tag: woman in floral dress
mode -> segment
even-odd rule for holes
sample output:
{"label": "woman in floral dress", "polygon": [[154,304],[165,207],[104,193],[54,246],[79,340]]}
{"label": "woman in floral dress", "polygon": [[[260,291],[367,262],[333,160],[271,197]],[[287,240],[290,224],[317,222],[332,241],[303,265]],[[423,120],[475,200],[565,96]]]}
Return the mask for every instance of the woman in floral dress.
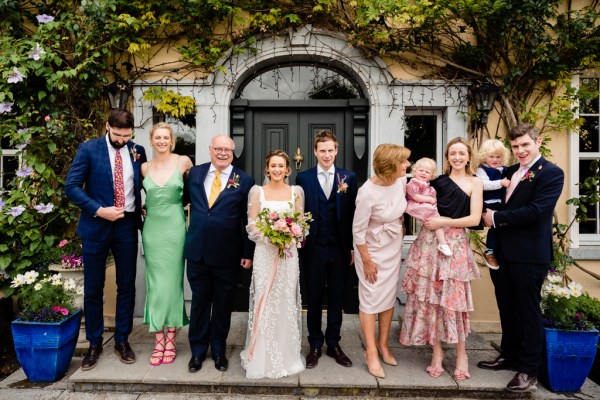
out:
{"label": "woman in floral dress", "polygon": [[[433,351],[432,363],[425,369],[433,377],[439,377],[443,372],[442,362],[444,357],[441,342],[456,343],[456,366],[453,376],[460,381],[469,378],[465,340],[470,331],[469,314],[473,309],[470,280],[479,277],[479,272],[464,228],[478,225],[481,219],[483,190],[481,181],[474,176],[471,147],[464,138],[456,138],[448,143],[445,153],[445,174],[430,182],[437,192],[437,204],[441,218],[431,218],[425,222],[426,229],[422,229],[408,251],[406,262],[407,271],[402,283],[402,288],[408,295],[401,331],[400,342],[405,345],[420,345],[431,344]],[[449,257],[442,254],[436,249],[438,245],[434,231],[442,226],[445,230],[445,236],[453,254]]]}

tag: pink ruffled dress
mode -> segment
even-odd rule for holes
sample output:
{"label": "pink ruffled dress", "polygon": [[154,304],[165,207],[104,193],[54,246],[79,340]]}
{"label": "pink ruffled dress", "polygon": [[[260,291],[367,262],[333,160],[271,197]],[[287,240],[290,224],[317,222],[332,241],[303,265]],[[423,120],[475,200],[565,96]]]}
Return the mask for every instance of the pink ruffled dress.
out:
{"label": "pink ruffled dress", "polygon": [[[469,312],[473,311],[473,305],[470,281],[480,275],[464,228],[444,228],[446,239],[453,253],[450,257],[443,255],[437,248],[437,242],[434,231],[423,228],[409,249],[406,260],[407,271],[402,282],[402,290],[408,294],[400,336],[400,342],[404,345],[418,345],[433,344],[437,342],[455,343],[465,340],[470,332],[470,323]],[[438,208],[440,215],[455,218],[469,215],[470,199],[447,175],[442,175],[430,183],[437,191]]]}

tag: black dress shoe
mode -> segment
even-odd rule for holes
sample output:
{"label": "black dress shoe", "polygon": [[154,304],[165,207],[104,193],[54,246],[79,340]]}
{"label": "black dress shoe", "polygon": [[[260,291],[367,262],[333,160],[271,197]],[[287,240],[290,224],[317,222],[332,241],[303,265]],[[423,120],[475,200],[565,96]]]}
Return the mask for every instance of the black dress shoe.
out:
{"label": "black dress shoe", "polygon": [[514,370],[517,365],[513,362],[508,360],[501,355],[495,359],[491,361],[480,361],[477,365],[479,368],[484,369],[497,371],[500,370]]}
{"label": "black dress shoe", "polygon": [[321,356],[322,355],[321,350],[320,348],[311,348],[307,356],[306,357],[306,368],[310,369],[313,368],[318,365],[318,360]]}
{"label": "black dress shoe", "polygon": [[537,376],[531,375],[524,373],[518,372],[513,378],[507,385],[507,389],[512,392],[523,393],[533,392],[537,390]]}
{"label": "black dress shoe", "polygon": [[202,364],[205,359],[205,356],[192,356],[188,364],[188,368],[189,372],[193,373],[198,371],[202,368]]}
{"label": "black dress shoe", "polygon": [[337,346],[333,347],[328,347],[326,353],[330,357],[334,358],[337,363],[345,367],[351,367],[352,365],[352,361],[346,356],[338,344]]}
{"label": "black dress shoe", "polygon": [[103,350],[102,346],[90,346],[87,352],[82,361],[81,370],[85,371],[93,369],[96,365]]}
{"label": "black dress shoe", "polygon": [[128,341],[120,343],[115,343],[114,352],[119,358],[121,362],[128,364],[135,363],[136,359],[135,355]]}
{"label": "black dress shoe", "polygon": [[228,368],[228,362],[227,358],[223,355],[224,356],[216,357],[214,360],[215,368],[220,371],[226,371]]}

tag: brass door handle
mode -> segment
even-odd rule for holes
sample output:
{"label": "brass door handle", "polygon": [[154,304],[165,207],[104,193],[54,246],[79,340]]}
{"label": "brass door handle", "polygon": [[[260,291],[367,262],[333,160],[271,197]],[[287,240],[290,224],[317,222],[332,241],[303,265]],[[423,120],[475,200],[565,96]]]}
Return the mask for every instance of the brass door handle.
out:
{"label": "brass door handle", "polygon": [[298,147],[294,156],[294,159],[297,171],[301,169],[302,163],[304,158],[299,147]]}

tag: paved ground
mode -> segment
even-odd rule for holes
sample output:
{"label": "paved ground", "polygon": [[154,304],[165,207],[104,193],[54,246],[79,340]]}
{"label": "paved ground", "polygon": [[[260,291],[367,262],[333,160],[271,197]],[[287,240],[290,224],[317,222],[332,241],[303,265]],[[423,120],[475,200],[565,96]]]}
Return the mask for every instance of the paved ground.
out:
{"label": "paved ground", "polygon": [[[242,399],[326,399],[342,397],[349,400],[368,398],[374,399],[396,397],[412,399],[435,398],[518,398],[503,389],[514,373],[509,371],[492,372],[479,369],[475,366],[479,360],[494,358],[497,354],[489,342],[498,339],[498,335],[471,334],[467,342],[471,379],[458,382],[450,376],[454,368],[454,353],[452,347],[447,348],[444,364],[446,372],[437,379],[432,378],[424,371],[432,356],[428,347],[405,347],[397,343],[399,325],[394,321],[390,344],[399,363],[397,367],[385,366],[386,379],[377,379],[368,374],[363,356],[364,350],[358,317],[354,315],[345,316],[341,345],[355,365],[351,368],[341,367],[324,354],[317,367],[287,378],[254,380],[246,379],[240,364],[239,354],[245,341],[247,317],[245,313],[236,313],[233,317],[228,352],[231,367],[224,373],[217,371],[210,360],[206,361],[201,371],[193,374],[187,371],[187,363],[191,355],[187,340],[187,328],[182,329],[178,335],[178,356],[174,364],[151,367],[148,362],[153,344],[153,335],[137,320],[130,340],[138,357],[137,363],[130,365],[121,364],[113,353],[113,342],[109,341],[97,367],[85,373],[79,369],[81,358],[75,357],[65,378],[53,384],[31,384],[21,369],[0,383],[0,399],[12,400],[61,399],[137,399],[141,400]],[[576,398],[600,399],[600,387],[588,380]],[[542,399],[562,399],[573,398],[573,394],[554,394],[538,384],[538,392],[525,398]],[[307,352],[308,344],[304,338],[303,351]]]}

